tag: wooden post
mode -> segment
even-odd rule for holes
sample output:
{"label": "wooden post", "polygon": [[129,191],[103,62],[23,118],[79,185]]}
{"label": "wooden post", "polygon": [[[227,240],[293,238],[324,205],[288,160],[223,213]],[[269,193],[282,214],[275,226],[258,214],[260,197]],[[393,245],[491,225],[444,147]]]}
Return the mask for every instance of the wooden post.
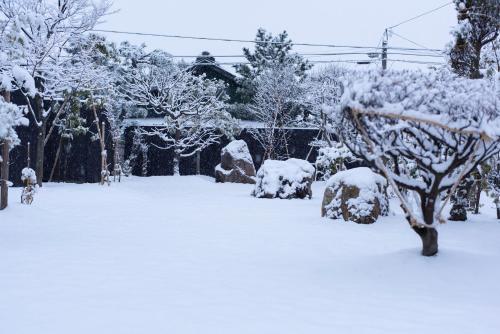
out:
{"label": "wooden post", "polygon": [[[1,151],[2,160],[0,168],[0,210],[5,209],[8,205],[8,186],[9,186],[8,182],[9,178],[9,148],[10,144],[9,141],[6,139],[0,142],[2,148],[2,153]],[[10,102],[10,92],[4,90],[3,95],[5,102]]]}
{"label": "wooden post", "polygon": [[8,205],[8,191],[9,169],[9,144],[8,140],[4,140],[1,144],[2,144],[2,155],[1,172],[0,176],[1,180],[0,201],[0,210],[5,209]]}
{"label": "wooden post", "polygon": [[101,141],[100,139],[101,145],[101,183],[103,186],[106,181],[106,176],[103,172],[107,170],[107,156],[105,148],[105,125],[104,120],[101,124],[101,132],[102,130],[101,137]]}
{"label": "wooden post", "polygon": [[200,150],[197,150],[196,155],[196,174],[199,175],[201,174],[201,155]]}

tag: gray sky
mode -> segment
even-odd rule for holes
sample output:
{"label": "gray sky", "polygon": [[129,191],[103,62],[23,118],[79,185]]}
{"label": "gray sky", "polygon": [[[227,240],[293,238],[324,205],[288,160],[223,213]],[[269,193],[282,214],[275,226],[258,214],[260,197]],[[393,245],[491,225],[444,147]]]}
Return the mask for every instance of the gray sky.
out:
{"label": "gray sky", "polygon": [[[141,32],[228,38],[237,39],[253,39],[258,26],[274,33],[287,30],[291,38],[296,42],[374,46],[378,44],[385,28],[426,11],[445,4],[447,0],[344,0],[274,1],[256,0],[250,1],[228,0],[210,0],[206,1],[192,0],[173,1],[145,0],[114,0],[115,8],[121,11],[107,18],[106,22],[100,25],[100,29],[120,30]],[[442,9],[396,28],[395,32],[426,47],[442,49],[450,39],[449,31],[456,21],[456,15],[452,4]],[[117,42],[126,39],[134,43],[146,43],[150,49],[157,48],[167,51],[174,55],[196,55],[206,49],[214,55],[241,54],[241,49],[246,44],[173,39],[106,34],[112,40]],[[323,47],[296,47],[294,51],[311,53],[345,51],[341,49],[331,49]],[[394,35],[389,40],[389,46],[417,47]],[[330,56],[309,59],[341,59]],[[409,58],[394,55],[393,58]],[[354,59],[351,55],[342,59]],[[399,68],[406,65],[394,65]]]}

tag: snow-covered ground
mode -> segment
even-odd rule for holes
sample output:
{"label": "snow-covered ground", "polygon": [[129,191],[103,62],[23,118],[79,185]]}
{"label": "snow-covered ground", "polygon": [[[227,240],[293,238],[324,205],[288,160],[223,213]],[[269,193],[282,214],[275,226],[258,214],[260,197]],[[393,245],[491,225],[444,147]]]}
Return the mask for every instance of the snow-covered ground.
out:
{"label": "snow-covered ground", "polygon": [[443,333],[500,333],[500,222],[496,220],[490,203],[467,223],[450,223],[440,227],[440,254],[436,257],[426,258],[419,255],[420,241],[400,215],[385,218],[373,225],[365,226],[320,218],[320,206],[324,183],[315,183],[313,200],[256,199],[250,196],[252,185],[214,184],[212,179],[201,177],[157,177],[153,178],[132,178],[108,188],[95,185],[47,184],[37,195],[31,208],[14,203],[20,190],[12,188],[10,209],[0,213],[0,333],[10,334],[235,333]]}

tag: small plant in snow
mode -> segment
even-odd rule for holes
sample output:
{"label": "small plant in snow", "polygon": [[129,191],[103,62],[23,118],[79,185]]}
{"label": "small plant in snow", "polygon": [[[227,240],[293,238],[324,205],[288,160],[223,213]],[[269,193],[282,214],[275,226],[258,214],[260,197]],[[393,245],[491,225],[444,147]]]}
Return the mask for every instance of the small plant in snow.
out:
{"label": "small plant in snow", "polygon": [[21,179],[24,184],[24,187],[21,196],[21,203],[29,205],[32,204],[37,187],[37,181],[36,172],[32,169],[27,167],[22,170]]}

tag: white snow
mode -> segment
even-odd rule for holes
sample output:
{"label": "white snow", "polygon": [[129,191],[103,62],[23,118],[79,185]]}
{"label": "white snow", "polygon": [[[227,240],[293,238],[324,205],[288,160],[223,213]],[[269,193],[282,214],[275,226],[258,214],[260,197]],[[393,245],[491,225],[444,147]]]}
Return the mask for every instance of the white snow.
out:
{"label": "white snow", "polygon": [[6,102],[0,95],[0,141],[5,139],[10,141],[12,145],[18,145],[19,139],[15,130],[16,126],[27,126],[29,123],[28,119],[24,117],[22,110],[17,106],[12,103]]}
{"label": "white snow", "polygon": [[28,72],[28,71],[16,65],[17,66],[13,66],[12,71],[12,75],[14,80],[17,84],[19,88],[20,87],[23,88],[30,96],[34,96],[36,93],[35,83],[33,78]]}
{"label": "white snow", "polygon": [[370,169],[366,167],[361,167],[339,172],[332,176],[327,182],[327,186],[331,186],[342,182],[343,184],[355,186],[361,189],[366,188],[372,188],[375,184],[386,185],[386,180],[380,175],[374,172]]}
{"label": "white snow", "polygon": [[24,167],[21,173],[21,180],[24,182],[28,181],[32,184],[36,184],[37,181],[36,172],[32,169],[28,167]]}
{"label": "white snow", "polygon": [[494,217],[494,205],[486,201],[480,216],[471,215],[471,222],[440,225],[440,254],[428,259],[419,255],[419,239],[400,215],[381,218],[377,224],[367,226],[319,218],[324,183],[314,183],[313,200],[261,200],[249,196],[253,186],[238,184],[215,184],[212,179],[197,177],[170,177],[138,178],[132,177],[106,188],[96,185],[44,184],[32,206],[23,206],[15,201],[22,189],[11,188],[11,206],[0,214],[0,333],[12,334],[167,333],[244,333],[366,333],[489,334],[498,333],[500,328],[500,224]]}
{"label": "white snow", "polygon": [[252,158],[247,145],[245,141],[243,140],[233,140],[227,145],[222,149],[222,154],[228,153],[236,160],[244,160],[253,164]]}

